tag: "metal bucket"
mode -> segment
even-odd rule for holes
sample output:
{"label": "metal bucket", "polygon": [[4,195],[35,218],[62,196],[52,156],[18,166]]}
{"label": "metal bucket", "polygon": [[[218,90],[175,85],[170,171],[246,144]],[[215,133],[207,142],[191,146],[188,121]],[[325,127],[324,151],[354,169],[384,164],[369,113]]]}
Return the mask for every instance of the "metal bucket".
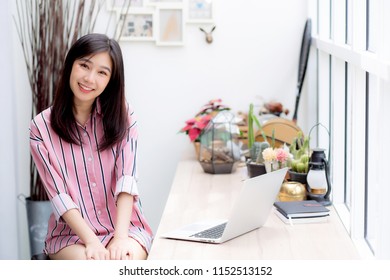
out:
{"label": "metal bucket", "polygon": [[29,197],[25,198],[25,203],[27,212],[27,216],[29,235],[30,248],[31,256],[42,253],[44,248],[45,239],[47,234],[48,225],[48,221],[50,216],[52,212],[52,209],[50,201],[32,201]]}

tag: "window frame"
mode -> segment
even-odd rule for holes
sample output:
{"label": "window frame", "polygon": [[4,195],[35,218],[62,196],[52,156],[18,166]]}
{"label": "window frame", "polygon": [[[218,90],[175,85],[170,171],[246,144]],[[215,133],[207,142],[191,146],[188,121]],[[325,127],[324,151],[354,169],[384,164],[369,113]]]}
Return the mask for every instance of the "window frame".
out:
{"label": "window frame", "polygon": [[[384,31],[390,28],[390,4],[384,0],[376,0],[374,9],[369,12],[371,16],[367,16],[369,0],[355,1],[346,0],[342,1],[318,1],[310,1],[308,12],[316,26],[313,36],[313,43],[317,72],[308,74],[310,80],[315,79],[317,94],[317,99],[309,102],[318,109],[317,121],[326,125],[331,131],[331,158],[332,193],[333,204],[345,227],[354,241],[362,257],[379,259],[390,258],[390,242],[387,237],[390,233],[390,222],[388,218],[390,211],[390,204],[385,197],[390,197],[390,191],[387,187],[386,168],[377,162],[380,157],[388,158],[390,153],[381,139],[389,136],[390,132],[379,125],[385,116],[385,108],[390,105],[390,98],[388,92],[390,88],[390,51],[390,36]],[[368,49],[368,22],[370,17],[375,17],[378,31],[372,38],[375,51]],[[317,145],[323,147],[328,147],[324,136],[318,133]],[[366,239],[368,231],[371,226],[375,236],[375,243]],[[376,207],[368,211],[367,207],[370,203]],[[380,143],[375,148],[373,143]],[[326,57],[330,57],[327,62]]]}

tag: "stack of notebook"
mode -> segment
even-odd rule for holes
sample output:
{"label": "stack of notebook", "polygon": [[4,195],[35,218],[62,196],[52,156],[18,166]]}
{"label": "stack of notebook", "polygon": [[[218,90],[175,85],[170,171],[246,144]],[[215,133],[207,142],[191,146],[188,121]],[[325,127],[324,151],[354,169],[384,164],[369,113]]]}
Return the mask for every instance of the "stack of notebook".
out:
{"label": "stack of notebook", "polygon": [[279,201],[274,203],[276,215],[283,221],[288,224],[303,223],[314,223],[327,222],[329,215],[329,209],[328,209],[316,201],[314,200],[306,200],[302,201],[295,201],[281,202]]}

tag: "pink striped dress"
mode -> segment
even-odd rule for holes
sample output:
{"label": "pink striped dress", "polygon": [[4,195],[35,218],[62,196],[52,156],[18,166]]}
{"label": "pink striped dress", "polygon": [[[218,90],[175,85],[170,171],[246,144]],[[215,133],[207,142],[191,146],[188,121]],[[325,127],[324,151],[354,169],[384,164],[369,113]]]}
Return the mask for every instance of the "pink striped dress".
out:
{"label": "pink striped dress", "polygon": [[105,246],[113,236],[116,217],[116,200],[119,193],[125,192],[134,196],[133,210],[129,228],[129,236],[138,241],[148,253],[153,239],[151,229],[142,211],[137,185],[137,171],[136,167],[137,151],[137,122],[132,108],[128,106],[129,126],[127,135],[121,143],[103,151],[98,151],[98,146],[103,136],[102,117],[98,101],[97,105],[85,126],[78,125],[77,130],[78,136],[82,141],[82,145],[71,144],[61,139],[53,130],[50,123],[51,107],[37,115],[31,122],[30,129],[30,143],[31,153],[52,204],[53,212],[49,220],[47,237],[45,243],[45,253],[52,254],[69,245],[83,243],[64,221],[61,217],[66,211],[74,208],[78,209],[86,222]]}

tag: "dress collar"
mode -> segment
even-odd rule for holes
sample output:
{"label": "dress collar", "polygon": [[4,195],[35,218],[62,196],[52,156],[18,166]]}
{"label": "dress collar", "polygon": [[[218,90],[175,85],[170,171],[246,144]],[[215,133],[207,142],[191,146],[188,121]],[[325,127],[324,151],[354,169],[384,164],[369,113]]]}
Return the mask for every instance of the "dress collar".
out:
{"label": "dress collar", "polygon": [[97,98],[95,104],[95,108],[94,113],[97,114],[101,115],[102,114],[101,111],[101,105],[100,100],[101,99]]}

